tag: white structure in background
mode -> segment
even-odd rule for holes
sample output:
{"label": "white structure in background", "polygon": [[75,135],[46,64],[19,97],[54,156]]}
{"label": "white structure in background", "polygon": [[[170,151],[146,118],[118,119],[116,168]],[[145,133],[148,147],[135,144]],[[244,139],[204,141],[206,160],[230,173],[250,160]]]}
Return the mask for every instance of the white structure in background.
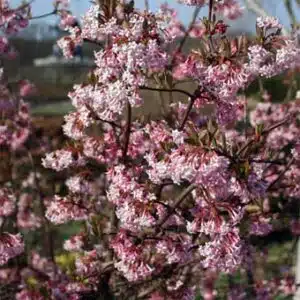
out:
{"label": "white structure in background", "polygon": [[54,55],[51,55],[44,58],[38,58],[34,60],[34,66],[39,67],[47,66],[56,67],[67,65],[71,65],[81,67],[90,67],[94,66],[94,61],[91,59],[85,57],[81,58],[82,57],[76,56],[71,59],[66,59],[66,58]]}

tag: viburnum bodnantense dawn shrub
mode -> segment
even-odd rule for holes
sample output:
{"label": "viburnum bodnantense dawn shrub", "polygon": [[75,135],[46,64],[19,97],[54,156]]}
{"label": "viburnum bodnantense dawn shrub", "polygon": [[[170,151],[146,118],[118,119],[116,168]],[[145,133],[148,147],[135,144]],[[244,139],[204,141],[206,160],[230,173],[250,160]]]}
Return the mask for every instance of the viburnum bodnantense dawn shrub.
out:
{"label": "viburnum bodnantense dawn shrub", "polygon": [[[75,85],[69,96],[76,110],[65,117],[64,132],[71,140],[66,146],[46,155],[42,162],[43,166],[70,175],[66,182],[68,193],[55,195],[51,200],[43,198],[46,219],[56,225],[75,221],[82,225],[82,231],[65,242],[63,246],[71,260],[67,268],[34,254],[31,258],[33,267],[29,277],[27,272],[16,273],[21,277],[22,290],[17,293],[17,299],[128,299],[194,299],[199,288],[205,300],[217,297],[213,284],[219,272],[233,275],[238,269],[249,278],[246,286],[230,284],[227,299],[272,299],[280,294],[293,294],[295,287],[294,281],[287,276],[277,285],[275,280],[261,281],[255,278],[253,273],[256,250],[253,237],[264,236],[281,226],[297,231],[297,213],[290,208],[299,198],[299,100],[276,104],[263,94],[265,101],[261,103],[247,116],[248,100],[242,92],[254,81],[273,77],[300,67],[300,50],[295,36],[281,36],[281,25],[275,17],[258,18],[256,24],[256,37],[252,39],[241,37],[227,37],[226,18],[235,19],[243,13],[236,0],[178,1],[183,4],[195,6],[194,19],[186,29],[176,17],[176,12],[165,4],[155,13],[135,9],[133,1],[98,1],[94,2],[83,17],[81,27],[72,25],[74,20],[66,9],[62,14],[62,24],[71,34],[58,41],[66,57],[72,57],[75,47],[87,41],[100,46],[95,53],[96,67],[83,84]],[[144,101],[141,91],[159,92],[165,102],[165,111],[160,120],[147,121],[140,117],[134,118],[134,109],[142,105]],[[20,236],[5,233],[0,249],[5,262],[22,252]],[[198,47],[183,53],[184,43],[189,36],[197,39]],[[7,203],[7,217],[13,212],[13,196],[4,191],[4,198]],[[201,19],[196,15],[203,6],[208,6],[208,17]],[[192,90],[179,87],[187,80],[195,83]],[[182,101],[174,101],[174,94],[180,94]],[[209,114],[203,112],[207,106],[213,108]]]}

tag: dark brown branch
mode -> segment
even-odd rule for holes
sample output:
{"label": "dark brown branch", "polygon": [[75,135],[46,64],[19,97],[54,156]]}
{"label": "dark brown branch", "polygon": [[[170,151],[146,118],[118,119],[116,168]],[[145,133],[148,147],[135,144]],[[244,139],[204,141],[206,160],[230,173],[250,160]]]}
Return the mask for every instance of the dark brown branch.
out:
{"label": "dark brown branch", "polygon": [[189,103],[183,119],[179,127],[179,130],[183,130],[186,123],[188,119],[188,118],[193,106],[196,99],[196,97],[194,96],[192,96]]}
{"label": "dark brown branch", "polygon": [[291,167],[295,160],[293,157],[286,166],[284,170],[282,170],[282,171],[274,181],[269,185],[267,190],[270,190],[278,181],[279,183],[279,181],[289,169]]}
{"label": "dark brown branch", "polygon": [[212,18],[213,8],[214,0],[210,0],[209,3],[209,13],[208,18],[210,24],[212,22]]}
{"label": "dark brown branch", "polygon": [[157,228],[158,229],[162,226],[175,211],[185,199],[196,187],[196,185],[194,184],[192,184],[189,186],[184,190],[182,192],[177,198],[174,205],[169,211],[167,215],[158,223]]}
{"label": "dark brown branch", "polygon": [[[262,131],[261,136],[266,135],[273,130],[285,124],[290,118],[287,118],[277,123]],[[254,143],[256,139],[254,138],[252,138],[237,152],[237,157],[239,157],[250,145]]]}
{"label": "dark brown branch", "polygon": [[289,117],[275,124],[264,130],[263,129],[262,135],[263,135],[267,134],[273,130],[283,125],[289,120],[291,119]]}
{"label": "dark brown branch", "polygon": [[116,123],[112,121],[105,120],[101,118],[100,119],[96,113],[95,113],[90,105],[86,104],[86,106],[90,113],[92,118],[93,118],[97,121],[100,121],[108,124],[112,126],[112,127],[121,128],[122,128],[121,126]]}
{"label": "dark brown branch", "polygon": [[34,16],[28,19],[32,20],[44,18],[54,15],[58,12],[57,11],[56,9],[52,11],[53,12],[43,14],[38,16]]}
{"label": "dark brown branch", "polygon": [[127,108],[127,119],[125,133],[125,140],[123,150],[122,157],[125,162],[127,154],[127,153],[129,145],[130,135],[131,130],[132,114],[132,109],[130,104],[128,101]]}

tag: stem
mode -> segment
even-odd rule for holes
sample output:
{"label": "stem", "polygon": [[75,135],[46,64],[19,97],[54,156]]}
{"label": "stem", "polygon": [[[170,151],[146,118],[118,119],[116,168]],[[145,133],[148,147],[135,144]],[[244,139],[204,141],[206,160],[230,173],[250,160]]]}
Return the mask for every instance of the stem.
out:
{"label": "stem", "polygon": [[194,184],[192,184],[189,186],[184,190],[182,192],[175,201],[175,202],[174,206],[170,209],[169,213],[158,223],[157,228],[158,229],[163,225],[174,212],[176,209],[183,201],[196,187],[196,185]]}
{"label": "stem", "polygon": [[293,157],[286,166],[285,168],[272,183],[269,185],[267,190],[270,190],[284,175],[289,169],[291,167],[295,160]]}
{"label": "stem", "polygon": [[290,118],[287,118],[275,124],[264,130],[263,129],[262,135],[268,134],[268,133],[277,128],[285,124]]}
{"label": "stem", "polygon": [[122,157],[125,162],[126,158],[129,144],[131,128],[132,116],[132,111],[130,103],[128,101],[127,106],[127,119],[125,135],[125,141],[122,156]]}
{"label": "stem", "polygon": [[112,121],[105,120],[101,118],[100,119],[94,111],[93,111],[92,107],[87,104],[86,105],[86,106],[90,113],[92,118],[94,118],[96,120],[106,123],[110,125],[114,128],[123,128],[120,125]]}
{"label": "stem", "polygon": [[253,273],[251,269],[249,268],[247,271],[248,288],[247,291],[248,289],[248,296],[249,296],[253,299],[257,298],[256,297],[256,292],[254,286],[255,283]]}
{"label": "stem", "polygon": [[49,16],[54,15],[58,12],[57,11],[56,9],[52,11],[53,12],[43,14],[38,16],[34,16],[30,18],[29,19],[31,20],[44,18]]}
{"label": "stem", "polygon": [[212,22],[212,18],[213,8],[214,0],[210,0],[209,3],[209,14],[208,19],[210,24]]}
{"label": "stem", "polygon": [[[290,118],[287,118],[277,123],[262,131],[261,136],[262,134],[262,136],[267,134],[273,130],[285,124],[289,119]],[[252,138],[238,151],[236,156],[239,157],[249,146],[255,142],[255,138]]]}
{"label": "stem", "polygon": [[196,99],[196,97],[194,96],[190,98],[190,100],[189,104],[185,113],[185,115],[179,127],[179,130],[183,130],[184,127],[188,119],[188,117],[192,109],[194,103]]}

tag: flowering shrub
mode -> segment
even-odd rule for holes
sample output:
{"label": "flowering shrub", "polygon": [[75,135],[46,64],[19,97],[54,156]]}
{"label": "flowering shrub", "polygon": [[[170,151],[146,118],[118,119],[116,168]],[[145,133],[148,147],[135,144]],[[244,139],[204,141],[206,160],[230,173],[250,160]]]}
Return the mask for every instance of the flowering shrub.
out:
{"label": "flowering shrub", "polygon": [[[17,229],[44,227],[45,234],[50,240],[47,259],[35,252],[27,256],[25,266],[19,263],[3,270],[2,281],[21,283],[16,299],[114,299],[194,299],[199,288],[204,299],[214,299],[218,295],[213,286],[219,272],[228,274],[229,278],[238,270],[249,282],[245,285],[230,283],[227,299],[273,299],[280,294],[291,295],[295,292],[295,284],[290,274],[283,274],[280,286],[274,278],[263,281],[254,277],[253,268],[259,251],[254,241],[278,228],[297,228],[297,215],[290,207],[299,199],[300,151],[299,99],[281,104],[272,103],[269,97],[252,111],[247,119],[247,99],[242,93],[252,82],[277,75],[300,67],[300,49],[295,38],[281,35],[281,26],[275,17],[257,18],[255,39],[249,41],[244,37],[230,38],[226,36],[228,26],[225,20],[238,18],[243,13],[236,0],[211,1],[178,1],[184,4],[196,6],[195,18],[187,30],[176,17],[176,12],[165,5],[156,13],[136,10],[132,1],[96,1],[84,16],[80,28],[74,24],[71,14],[64,8],[60,12],[61,1],[56,1],[54,12],[62,15],[62,26],[71,33],[57,42],[67,57],[71,57],[76,46],[84,42],[106,45],[95,52],[96,67],[84,83],[75,86],[69,96],[76,110],[65,117],[64,134],[71,139],[65,147],[46,154],[42,161],[43,167],[68,174],[66,186],[69,191],[47,197],[40,184],[44,178],[35,171],[19,186],[13,177],[5,178],[6,186],[0,190],[2,207],[0,213],[4,221],[11,217]],[[0,142],[15,155],[20,151],[29,136],[30,124],[26,107],[21,101],[10,109],[6,100]],[[169,96],[165,113],[161,119],[148,121],[134,117],[135,108],[143,105],[142,91],[149,90]],[[62,262],[55,255],[49,232],[50,222],[56,225],[78,221],[83,230],[64,242],[63,248],[68,254]],[[0,263],[4,265],[24,251],[24,244],[17,232],[0,235]],[[184,43],[189,36],[198,38],[199,47],[187,53],[182,52]],[[209,8],[208,18],[197,20],[197,11],[207,4]],[[193,82],[195,87],[192,91],[177,87],[186,80]],[[39,198],[41,214],[34,214],[34,198]],[[18,98],[32,88],[22,83]],[[176,92],[186,101],[174,102],[173,97]],[[23,189],[32,186],[35,192],[24,193]],[[208,107],[212,108],[209,114],[203,111]],[[9,90],[4,97],[10,98]]]}

